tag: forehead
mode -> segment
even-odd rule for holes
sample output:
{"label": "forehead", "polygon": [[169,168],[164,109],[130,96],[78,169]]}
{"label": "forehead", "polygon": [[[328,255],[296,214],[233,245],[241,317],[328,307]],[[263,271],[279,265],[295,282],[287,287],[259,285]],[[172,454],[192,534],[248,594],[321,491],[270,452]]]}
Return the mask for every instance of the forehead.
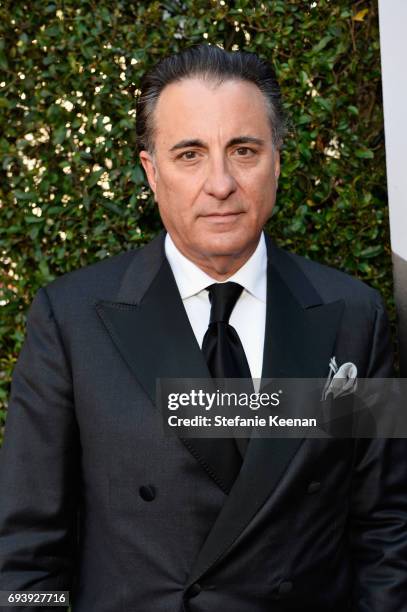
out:
{"label": "forehead", "polygon": [[195,77],[172,83],[164,88],[159,97],[154,113],[154,124],[156,140],[156,144],[171,144],[178,139],[191,138],[210,139],[215,136],[227,139],[243,135],[257,136],[264,139],[271,138],[271,132],[266,99],[257,86],[251,82],[239,80],[227,80],[219,84],[215,81]]}

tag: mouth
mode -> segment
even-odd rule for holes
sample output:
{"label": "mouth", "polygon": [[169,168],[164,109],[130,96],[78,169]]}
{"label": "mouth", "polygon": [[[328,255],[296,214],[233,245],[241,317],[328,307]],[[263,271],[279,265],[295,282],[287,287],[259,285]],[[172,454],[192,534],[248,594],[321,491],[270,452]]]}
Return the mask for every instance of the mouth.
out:
{"label": "mouth", "polygon": [[230,222],[235,220],[239,217],[244,214],[243,211],[228,211],[230,212],[214,213],[202,215],[200,216],[208,221],[218,223],[225,223]]}

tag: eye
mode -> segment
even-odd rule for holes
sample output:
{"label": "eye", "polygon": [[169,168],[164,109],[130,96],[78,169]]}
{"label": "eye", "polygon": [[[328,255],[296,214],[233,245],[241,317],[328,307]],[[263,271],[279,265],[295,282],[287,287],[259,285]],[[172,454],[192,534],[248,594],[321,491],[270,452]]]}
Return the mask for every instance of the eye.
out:
{"label": "eye", "polygon": [[254,155],[255,153],[256,152],[252,149],[248,147],[240,147],[236,149],[235,152],[239,157],[250,157]]}
{"label": "eye", "polygon": [[197,156],[197,152],[196,151],[188,150],[190,151],[185,151],[178,156],[178,159],[187,160],[185,161],[195,160]]}

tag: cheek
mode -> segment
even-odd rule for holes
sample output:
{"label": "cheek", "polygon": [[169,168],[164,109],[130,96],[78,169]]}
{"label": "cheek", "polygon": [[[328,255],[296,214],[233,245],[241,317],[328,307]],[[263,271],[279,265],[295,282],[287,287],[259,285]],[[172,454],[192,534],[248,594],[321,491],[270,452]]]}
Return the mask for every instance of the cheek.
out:
{"label": "cheek", "polygon": [[184,232],[189,231],[188,227],[194,219],[194,213],[193,202],[187,189],[179,184],[174,184],[162,183],[157,185],[156,198],[158,205],[160,215],[165,225],[174,229],[175,227],[180,228],[182,227]]}
{"label": "cheek", "polygon": [[266,163],[261,163],[254,167],[248,168],[237,169],[236,178],[247,194],[253,193],[266,195],[274,192],[276,187],[275,166],[268,162]]}
{"label": "cheek", "polygon": [[185,175],[185,173],[180,173],[175,170],[169,174],[162,174],[157,177],[157,194],[160,193],[167,200],[172,200],[177,201],[178,205],[182,205],[182,203],[190,201],[194,196],[197,191],[199,183],[198,177],[191,175]]}
{"label": "cheek", "polygon": [[171,219],[173,223],[181,224],[185,225],[190,224],[195,220],[199,206],[201,190],[199,181],[191,176],[179,178],[172,175],[171,180],[160,180],[157,182],[156,199],[159,205],[160,213],[163,218]]}
{"label": "cheek", "polygon": [[270,181],[270,177],[268,175],[267,180],[261,180],[262,176],[256,181],[251,181],[242,186],[244,191],[246,200],[249,204],[250,209],[254,216],[262,216],[272,209],[275,201],[276,187],[276,181]]}

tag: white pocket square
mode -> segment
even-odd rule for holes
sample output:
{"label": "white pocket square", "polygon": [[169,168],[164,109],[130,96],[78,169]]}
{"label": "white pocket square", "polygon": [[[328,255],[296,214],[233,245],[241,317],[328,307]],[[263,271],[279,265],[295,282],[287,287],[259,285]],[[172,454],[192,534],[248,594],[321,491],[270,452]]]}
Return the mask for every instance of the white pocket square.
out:
{"label": "white pocket square", "polygon": [[357,366],[351,362],[347,362],[338,367],[336,362],[336,358],[332,357],[329,364],[330,371],[324,387],[321,400],[325,401],[330,393],[332,394],[334,399],[348,395],[355,392],[357,388]]}

